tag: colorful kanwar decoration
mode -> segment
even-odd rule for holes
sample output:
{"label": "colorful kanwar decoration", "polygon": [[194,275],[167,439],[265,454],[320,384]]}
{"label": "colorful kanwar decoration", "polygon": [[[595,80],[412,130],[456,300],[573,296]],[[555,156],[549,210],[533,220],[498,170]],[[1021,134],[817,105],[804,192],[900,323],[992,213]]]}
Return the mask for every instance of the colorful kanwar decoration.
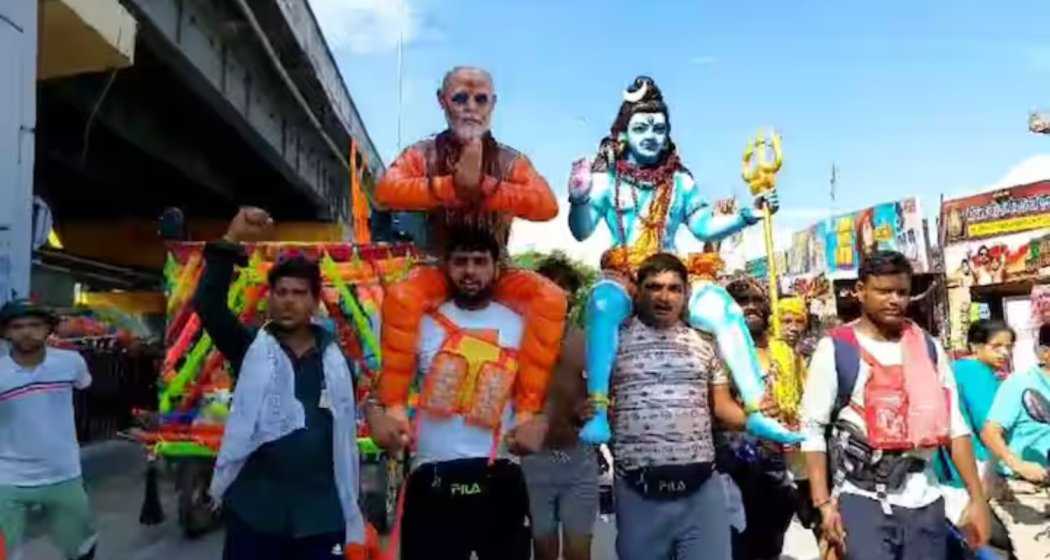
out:
{"label": "colorful kanwar decoration", "polygon": [[[228,296],[228,306],[245,324],[259,326],[265,322],[267,294],[266,274],[278,259],[300,256],[319,261],[324,283],[318,321],[335,334],[344,353],[352,362],[353,369],[358,375],[358,402],[363,402],[380,364],[380,312],[385,285],[402,280],[418,256],[411,245],[357,245],[346,243],[264,243],[245,246],[249,265],[237,269]],[[158,420],[155,429],[138,435],[159,456],[215,456],[220,446],[225,418],[228,414],[234,381],[228,362],[214,346],[191,304],[204,266],[202,255],[204,245],[199,243],[170,244],[164,273],[168,298],[168,327],[166,333],[166,353],[158,385]]]}

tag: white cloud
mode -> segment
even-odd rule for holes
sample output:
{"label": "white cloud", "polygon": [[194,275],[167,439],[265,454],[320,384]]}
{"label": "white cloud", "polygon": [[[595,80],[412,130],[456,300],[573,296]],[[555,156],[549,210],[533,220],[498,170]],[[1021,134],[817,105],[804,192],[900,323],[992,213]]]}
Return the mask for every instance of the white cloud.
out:
{"label": "white cloud", "polygon": [[516,219],[512,229],[512,234],[508,243],[509,253],[514,254],[532,249],[543,252],[560,249],[570,256],[597,267],[603,252],[609,247],[611,238],[605,227],[600,225],[593,235],[583,242],[576,241],[568,227],[568,202],[559,201],[559,214],[554,220],[546,222],[530,222]]}
{"label": "white cloud", "polygon": [[396,49],[402,38],[406,45],[419,36],[422,30],[421,14],[411,0],[309,0],[326,38],[334,50],[347,49],[356,54],[369,54]]}
{"label": "white cloud", "polygon": [[1013,166],[997,182],[981,187],[963,188],[945,196],[946,200],[956,199],[996,190],[1037,182],[1050,179],[1050,154],[1040,154],[1028,158]]}
{"label": "white cloud", "polygon": [[775,216],[776,219],[801,220],[806,220],[817,221],[829,217],[830,211],[828,207],[782,207]]}

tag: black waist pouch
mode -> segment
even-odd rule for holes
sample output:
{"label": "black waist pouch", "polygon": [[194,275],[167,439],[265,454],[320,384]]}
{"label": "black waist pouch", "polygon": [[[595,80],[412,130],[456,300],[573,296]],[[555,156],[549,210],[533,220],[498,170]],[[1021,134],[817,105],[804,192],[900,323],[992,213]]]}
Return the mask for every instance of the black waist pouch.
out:
{"label": "black waist pouch", "polygon": [[693,495],[710,478],[714,471],[713,463],[694,463],[682,465],[669,465],[650,467],[645,467],[624,471],[623,478],[630,487],[644,498],[654,500],[673,500]]}
{"label": "black waist pouch", "polygon": [[489,465],[488,459],[461,459],[437,463],[433,463],[420,466],[410,477],[422,488],[426,488],[431,495],[443,495],[452,499],[468,499],[489,495],[492,486],[516,481],[521,478],[520,469],[517,465],[506,460],[498,460]]}

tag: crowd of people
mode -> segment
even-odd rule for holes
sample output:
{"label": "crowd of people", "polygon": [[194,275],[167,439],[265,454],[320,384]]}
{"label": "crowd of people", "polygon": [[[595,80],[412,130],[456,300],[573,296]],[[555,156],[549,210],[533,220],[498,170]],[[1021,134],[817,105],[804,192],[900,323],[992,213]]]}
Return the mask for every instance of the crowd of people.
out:
{"label": "crowd of people", "polygon": [[[533,273],[507,265],[506,241],[513,218],[547,221],[558,213],[551,189],[523,155],[494,141],[488,127],[496,100],[490,75],[476,68],[453,68],[437,93],[450,129],[405,151],[376,189],[389,208],[430,212],[433,265],[421,267],[389,289],[383,303],[383,368],[365,403],[355,402],[356,375],[329,331],[315,321],[323,285],[318,264],[302,256],[280,260],[269,272],[268,321],[261,329],[242,325],[225,304],[235,265],[246,263],[241,244],[266,239],[275,224],[263,208],[242,208],[222,239],[206,244],[206,266],[194,302],[205,330],[235,370],[236,387],[209,493],[225,513],[224,559],[378,558],[376,537],[358,507],[357,419],[363,413],[374,441],[393,455],[411,451],[393,543],[402,559],[590,559],[599,499],[597,445],[608,441],[613,459],[617,556],[622,560],[779,559],[793,517],[811,529],[824,558],[878,560],[953,558],[1010,551],[1009,539],[987,503],[1000,492],[1002,474],[1046,484],[1050,459],[1050,324],[1038,331],[1040,367],[1001,378],[1017,336],[1002,322],[980,321],[970,328],[971,358],[953,363],[937,340],[907,317],[913,273],[909,260],[898,252],[874,250],[862,260],[856,286],[861,318],[824,332],[810,357],[799,350],[808,320],[804,301],[783,296],[774,311],[766,286],[743,276],[721,283],[673,253],[673,233],[682,225],[700,239],[716,239],[759,221],[754,207],[727,216],[713,214],[674,151],[667,108],[651,78],[640,77],[625,91],[623,107],[595,162],[574,165],[570,195],[572,232],[586,238],[603,219],[619,236],[604,260],[603,277],[587,299],[582,330],[568,319],[583,279],[565,259],[548,258]],[[45,347],[53,317],[44,307],[16,301],[0,311],[0,329],[12,348],[0,361],[0,528],[9,549],[22,543],[27,510],[42,507],[67,558],[91,559],[97,538],[80,475],[70,393],[91,383],[91,375],[77,354]],[[772,191],[755,204],[775,211],[778,197]],[[420,394],[416,407],[408,407],[413,386]]]}

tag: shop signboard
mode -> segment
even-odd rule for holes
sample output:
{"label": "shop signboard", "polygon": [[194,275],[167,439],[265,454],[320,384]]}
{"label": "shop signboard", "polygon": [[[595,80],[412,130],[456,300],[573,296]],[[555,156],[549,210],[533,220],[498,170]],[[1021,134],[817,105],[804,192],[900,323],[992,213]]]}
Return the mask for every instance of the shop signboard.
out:
{"label": "shop signboard", "polygon": [[945,244],[989,238],[1030,231],[1050,229],[1050,180],[1034,183],[947,201],[942,204],[941,219],[945,229]]}
{"label": "shop signboard", "polygon": [[944,229],[945,245],[944,250],[946,273],[950,283],[964,287],[988,285],[1026,280],[1050,274],[1050,180],[943,202],[940,220]]}

